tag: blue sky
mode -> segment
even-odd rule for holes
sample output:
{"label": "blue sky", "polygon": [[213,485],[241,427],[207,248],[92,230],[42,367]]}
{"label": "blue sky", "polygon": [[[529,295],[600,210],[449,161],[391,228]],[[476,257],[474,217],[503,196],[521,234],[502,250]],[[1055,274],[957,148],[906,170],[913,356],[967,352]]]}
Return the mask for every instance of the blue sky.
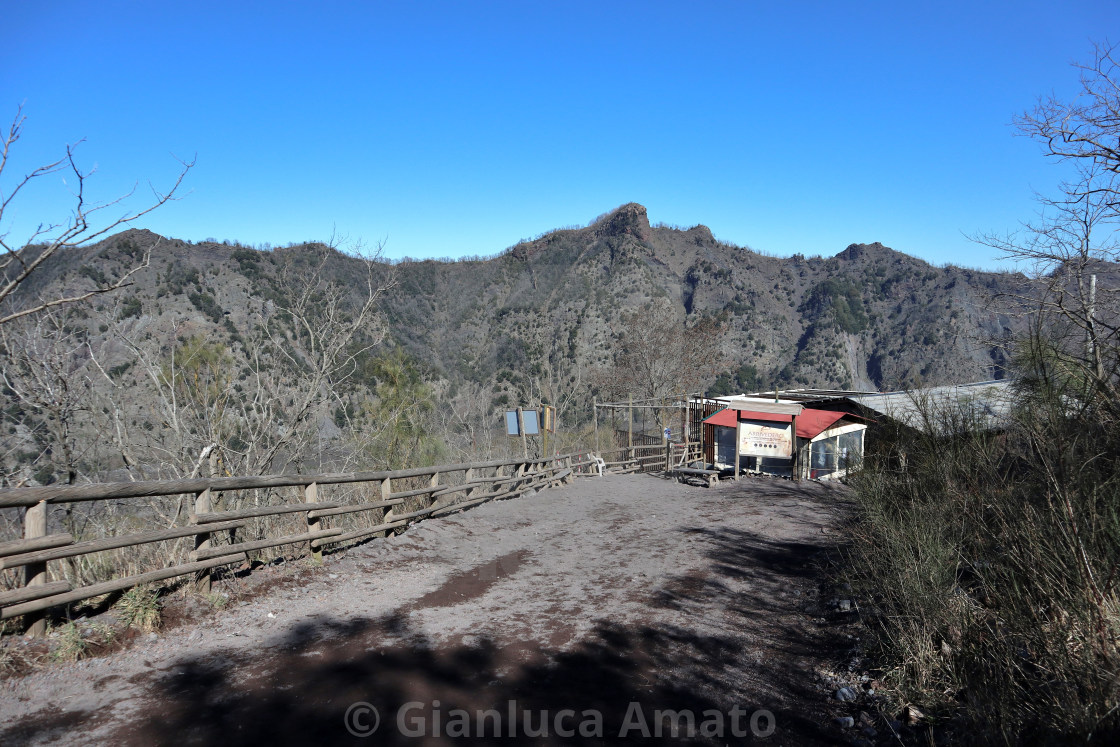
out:
{"label": "blue sky", "polygon": [[[433,257],[490,254],[557,227],[584,223],[627,201],[647,205],[651,221],[688,226],[703,222],[718,238],[771,253],[835,254],[850,243],[877,241],[933,262],[996,267],[996,258],[965,235],[1012,229],[1035,213],[1032,190],[1050,191],[1061,173],[1029,140],[1014,137],[1010,121],[1046,92],[1072,97],[1078,84],[1071,62],[1090,59],[1093,41],[1120,40],[1120,2],[974,2],[808,3],[705,2],[215,3],[18,3],[6,8],[0,39],[0,118],[8,121],[23,102],[26,126],[2,180],[7,191],[17,175],[63,154],[65,145],[85,138],[78,152],[83,168],[98,168],[90,189],[100,200],[173,182],[179,159],[197,159],[178,200],[139,222],[162,234],[195,241],[211,237],[277,245],[338,234],[371,245],[384,240],[387,257]],[[72,208],[71,185],[58,174],[22,194],[4,218],[11,241],[41,221],[58,221]]]}

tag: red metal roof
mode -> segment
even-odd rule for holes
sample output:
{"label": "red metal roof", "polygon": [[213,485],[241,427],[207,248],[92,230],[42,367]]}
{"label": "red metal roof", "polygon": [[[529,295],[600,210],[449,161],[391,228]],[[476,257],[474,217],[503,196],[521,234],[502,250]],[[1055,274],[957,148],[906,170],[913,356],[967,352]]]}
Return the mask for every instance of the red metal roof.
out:
{"label": "red metal roof", "polygon": [[[797,417],[797,436],[802,438],[813,439],[847,414],[843,412],[829,411],[806,408]],[[740,419],[790,423],[792,419],[792,415],[742,410],[736,410],[728,408],[718,412],[703,421],[703,423],[727,427],[736,427],[736,414]]]}

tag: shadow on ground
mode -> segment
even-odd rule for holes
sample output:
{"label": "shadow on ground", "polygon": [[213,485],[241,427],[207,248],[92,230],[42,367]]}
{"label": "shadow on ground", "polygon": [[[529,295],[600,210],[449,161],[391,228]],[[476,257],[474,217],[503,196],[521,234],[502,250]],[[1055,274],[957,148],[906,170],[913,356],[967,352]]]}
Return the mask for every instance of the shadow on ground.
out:
{"label": "shadow on ground", "polygon": [[[436,644],[410,626],[407,607],[387,618],[317,621],[296,628],[264,650],[183,660],[167,671],[144,675],[148,701],[114,740],[124,744],[248,745],[489,743],[528,744],[741,744],[808,744],[836,742],[807,666],[837,648],[829,628],[808,622],[790,588],[817,584],[813,558],[826,548],[822,545],[775,542],[738,529],[684,529],[697,552],[710,560],[704,572],[676,577],[646,596],[649,607],[675,609],[677,624],[619,625],[603,619],[592,634],[565,651],[540,649],[539,644],[472,638],[458,645]],[[72,714],[62,724],[49,718],[21,723],[0,734],[0,744],[49,739],[52,733],[81,734]],[[368,740],[353,735],[372,725],[372,715],[351,709],[356,702],[377,707],[381,725]],[[690,737],[687,717],[657,721],[658,710],[690,711],[696,720]],[[405,712],[404,724],[397,724],[401,707],[411,703],[423,704]],[[89,725],[107,715],[89,713]]]}

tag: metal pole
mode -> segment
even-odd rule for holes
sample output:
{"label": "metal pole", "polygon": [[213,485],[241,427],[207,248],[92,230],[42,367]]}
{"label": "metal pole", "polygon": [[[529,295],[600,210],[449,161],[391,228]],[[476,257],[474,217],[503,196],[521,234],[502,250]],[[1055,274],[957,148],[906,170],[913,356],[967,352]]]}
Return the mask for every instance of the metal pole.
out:
{"label": "metal pole", "polygon": [[1097,277],[1094,272],[1090,277],[1088,315],[1086,331],[1086,347],[1088,362],[1095,374],[1100,377],[1103,373],[1096,364],[1097,357],[1095,345],[1095,337],[1096,333],[1095,324],[1095,310]]}

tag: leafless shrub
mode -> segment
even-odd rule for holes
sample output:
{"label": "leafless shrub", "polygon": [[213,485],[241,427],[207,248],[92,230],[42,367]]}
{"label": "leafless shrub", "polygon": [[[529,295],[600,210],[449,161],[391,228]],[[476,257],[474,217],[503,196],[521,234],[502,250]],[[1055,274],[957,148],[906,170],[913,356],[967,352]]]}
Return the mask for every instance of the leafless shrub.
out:
{"label": "leafless shrub", "polygon": [[968,419],[968,413],[924,403],[922,428],[889,432],[854,482],[861,506],[850,552],[852,578],[870,602],[866,607],[882,665],[899,701],[923,703],[976,743],[1036,743],[1115,740],[1120,731],[1120,507],[1120,391],[1120,318],[1116,236],[1118,152],[1120,97],[1111,50],[1098,48],[1095,62],[1082,68],[1083,93],[1073,104],[1046,99],[1018,121],[1022,132],[1041,141],[1049,154],[1074,163],[1077,178],[1063,184],[1058,199],[1044,199],[1041,218],[1014,235],[980,237],[1010,258],[1028,263],[1045,288],[1041,296],[1016,296],[1027,331],[1009,342],[1017,401],[1010,424],[998,433]]}

